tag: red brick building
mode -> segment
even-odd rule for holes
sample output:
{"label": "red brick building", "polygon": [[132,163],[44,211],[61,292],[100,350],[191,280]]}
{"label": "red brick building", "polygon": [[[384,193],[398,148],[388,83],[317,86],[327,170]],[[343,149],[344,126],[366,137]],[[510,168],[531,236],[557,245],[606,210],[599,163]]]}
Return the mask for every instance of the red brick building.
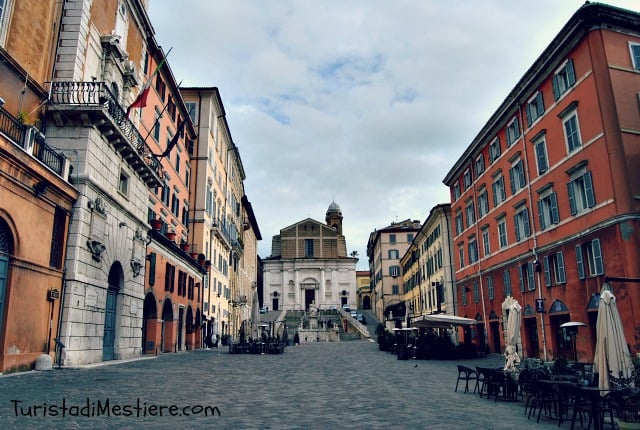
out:
{"label": "red brick building", "polygon": [[[482,322],[465,333],[465,340],[494,352],[502,353],[508,304],[515,298],[522,307],[524,316],[519,345],[521,355],[551,359],[562,355],[573,359],[574,350],[573,339],[560,326],[563,322],[578,321],[588,324],[577,331],[576,346],[578,361],[593,361],[598,295],[607,277],[640,278],[640,50],[640,14],[600,4],[585,4],[573,16],[516,85],[442,181],[451,189],[458,314]],[[640,286],[633,283],[610,281],[625,327],[625,335],[633,352],[640,352],[640,317],[635,310],[640,304]],[[543,312],[536,313],[536,299]]]}

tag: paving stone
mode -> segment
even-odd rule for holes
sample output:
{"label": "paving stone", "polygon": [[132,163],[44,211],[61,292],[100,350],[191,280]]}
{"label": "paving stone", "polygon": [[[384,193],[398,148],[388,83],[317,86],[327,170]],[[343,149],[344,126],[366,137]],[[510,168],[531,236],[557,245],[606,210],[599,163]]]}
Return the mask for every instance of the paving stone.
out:
{"label": "paving stone", "polygon": [[[232,355],[224,348],[162,355],[152,358],[40,372],[30,372],[0,376],[0,429],[80,428],[103,429],[173,428],[224,429],[477,429],[557,429],[557,423],[543,417],[538,425],[525,417],[523,402],[494,402],[472,393],[454,392],[457,375],[456,364],[491,367],[503,364],[502,357],[494,354],[482,359],[445,361],[429,360],[397,360],[395,355],[379,351],[376,343],[367,340],[335,343],[313,343],[288,347],[283,355]],[[113,413],[118,405],[132,416],[99,415],[98,406],[108,403]],[[37,416],[15,416],[16,400],[25,413],[38,405]],[[209,416],[194,413],[200,411],[199,406],[215,407],[221,415]],[[163,416],[152,416],[154,406],[163,406]],[[83,407],[94,416],[68,416],[82,411]],[[169,407],[174,407],[177,416],[171,416]],[[68,409],[62,418],[63,401]],[[58,416],[50,416],[57,406]],[[48,414],[43,416],[45,403]]]}

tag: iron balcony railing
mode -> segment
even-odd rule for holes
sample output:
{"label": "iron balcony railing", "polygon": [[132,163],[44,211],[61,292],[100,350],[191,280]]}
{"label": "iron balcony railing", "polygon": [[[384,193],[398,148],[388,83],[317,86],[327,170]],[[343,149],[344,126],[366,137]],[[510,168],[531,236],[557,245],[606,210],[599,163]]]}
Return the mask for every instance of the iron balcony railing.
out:
{"label": "iron balcony railing", "polygon": [[120,133],[132,146],[145,161],[148,166],[161,178],[162,173],[160,162],[150,149],[134,124],[130,121],[122,107],[105,82],[86,82],[64,81],[51,83],[51,100],[52,104],[83,107],[100,107],[106,111],[118,128]]}
{"label": "iron balcony railing", "polygon": [[4,134],[18,146],[24,149],[56,173],[61,176],[64,168],[64,156],[56,151],[45,143],[44,136],[35,128],[24,124],[19,121],[8,112],[4,108],[0,107],[0,131]]}

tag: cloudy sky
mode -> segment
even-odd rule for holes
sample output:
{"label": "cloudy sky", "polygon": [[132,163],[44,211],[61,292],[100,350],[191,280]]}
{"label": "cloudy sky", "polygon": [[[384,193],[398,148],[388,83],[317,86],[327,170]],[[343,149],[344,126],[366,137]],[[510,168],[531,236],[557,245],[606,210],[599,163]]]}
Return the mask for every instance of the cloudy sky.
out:
{"label": "cloudy sky", "polygon": [[[283,228],[309,217],[324,222],[325,211],[333,200],[341,207],[348,252],[359,252],[358,269],[367,269],[366,244],[371,231],[408,218],[424,221],[433,205],[450,201],[448,191],[441,180],[530,65],[584,1],[578,0],[391,0],[215,0],[150,0],[149,14],[159,43],[166,50],[173,48],[168,60],[176,79],[186,86],[218,86],[233,139],[238,147],[246,173],[245,192],[252,204],[263,237],[258,250],[262,258],[271,255],[271,238]],[[640,11],[639,0],[608,0],[608,4]]]}

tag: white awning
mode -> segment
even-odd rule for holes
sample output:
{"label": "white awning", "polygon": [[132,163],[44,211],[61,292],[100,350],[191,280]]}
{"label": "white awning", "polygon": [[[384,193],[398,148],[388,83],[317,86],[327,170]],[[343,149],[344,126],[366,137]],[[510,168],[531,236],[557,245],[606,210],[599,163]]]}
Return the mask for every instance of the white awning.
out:
{"label": "white awning", "polygon": [[423,315],[411,320],[411,327],[426,328],[448,328],[452,326],[458,326],[471,325],[476,323],[476,320],[453,315],[441,314],[434,314],[432,315]]}

